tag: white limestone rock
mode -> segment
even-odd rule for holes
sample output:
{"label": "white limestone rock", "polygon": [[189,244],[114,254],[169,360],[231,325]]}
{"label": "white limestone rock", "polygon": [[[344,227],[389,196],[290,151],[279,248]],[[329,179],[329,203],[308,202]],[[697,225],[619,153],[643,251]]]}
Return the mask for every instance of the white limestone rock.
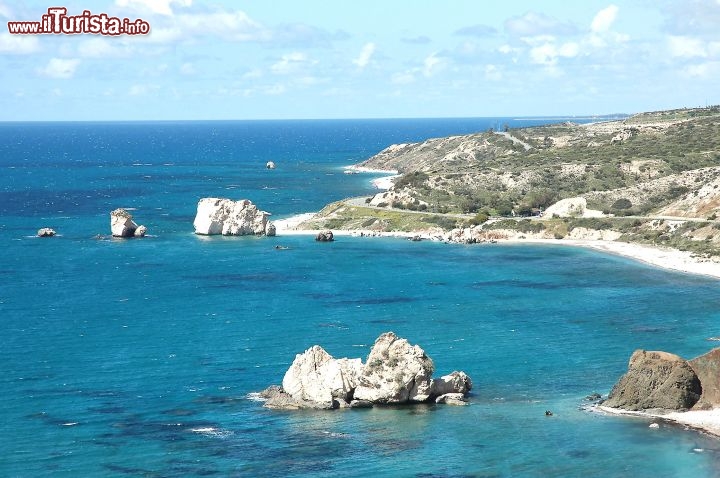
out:
{"label": "white limestone rock", "polygon": [[432,396],[440,396],[448,394],[459,394],[463,395],[469,392],[472,388],[472,382],[469,376],[465,373],[461,371],[453,371],[452,373],[432,380],[431,387],[431,392]]}
{"label": "white limestone rock", "polygon": [[583,197],[575,197],[573,198],[569,198],[563,199],[548,207],[544,212],[544,217],[551,217],[555,216],[560,217],[582,217],[587,209],[587,200]]}
{"label": "white limestone rock", "polygon": [[399,338],[392,332],[387,332],[378,337],[368,356],[367,361],[354,394],[355,399],[384,404],[395,403],[420,402],[428,400],[431,396],[431,377],[434,370],[434,363],[425,353],[423,349],[416,345],[410,345],[406,339]]}
{"label": "white limestone rock", "polygon": [[136,237],[145,237],[147,230],[146,226],[142,225],[141,225],[137,227],[137,228],[134,232],[133,236]]}
{"label": "white limestone rock", "polygon": [[[121,237],[126,238],[135,236],[135,232],[139,227],[133,220],[133,216],[126,210],[122,208],[119,208],[112,211],[110,214],[111,232],[113,237]],[[144,230],[146,230],[143,225]]]}
{"label": "white limestone rock", "polygon": [[361,359],[335,359],[320,346],[316,345],[301,354],[296,355],[295,359],[283,378],[282,387],[284,391],[296,399],[324,404],[331,403],[336,399],[349,403],[353,391],[357,385],[362,369]]}
{"label": "white limestone rock", "polygon": [[237,201],[221,198],[203,198],[198,203],[196,216],[194,221],[195,233],[201,235],[262,235],[272,228],[268,228],[270,214],[264,211],[260,211],[251,201],[245,199]]}
{"label": "white limestone rock", "polygon": [[45,227],[38,230],[37,235],[39,237],[52,237],[56,235],[56,231],[54,229],[47,227]]}

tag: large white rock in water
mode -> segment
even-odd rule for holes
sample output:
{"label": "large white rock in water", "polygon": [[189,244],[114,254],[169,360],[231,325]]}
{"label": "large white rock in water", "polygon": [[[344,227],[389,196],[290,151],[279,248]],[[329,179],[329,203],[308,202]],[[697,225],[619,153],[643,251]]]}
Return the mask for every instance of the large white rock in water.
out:
{"label": "large white rock in water", "polygon": [[195,233],[202,235],[261,235],[273,230],[274,228],[268,226],[270,214],[264,211],[260,211],[251,201],[247,200],[234,201],[229,199],[219,198],[203,198],[198,203],[196,216],[194,221]]}
{"label": "large white rock in water", "polygon": [[469,376],[465,373],[461,371],[455,371],[450,374],[432,380],[431,387],[431,396],[440,396],[448,394],[467,394],[472,388],[472,382]]}
{"label": "large white rock in water", "polygon": [[[139,226],[134,222],[131,214],[126,210],[122,208],[118,208],[110,213],[111,232],[113,237],[133,237]],[[143,236],[146,230],[147,229],[143,227]]]}
{"label": "large white rock in water", "polygon": [[362,369],[361,359],[335,359],[320,346],[316,345],[301,354],[296,355],[295,359],[283,378],[282,385],[283,390],[295,399],[321,403],[331,403],[335,398],[348,402],[353,391],[357,385]]}
{"label": "large white rock in water", "polygon": [[399,338],[392,332],[387,332],[378,337],[368,357],[357,387],[354,394],[355,400],[364,400],[376,403],[392,403],[423,402],[431,397],[431,377],[434,370],[434,363],[425,353],[423,349],[416,345],[410,345],[406,339]]}

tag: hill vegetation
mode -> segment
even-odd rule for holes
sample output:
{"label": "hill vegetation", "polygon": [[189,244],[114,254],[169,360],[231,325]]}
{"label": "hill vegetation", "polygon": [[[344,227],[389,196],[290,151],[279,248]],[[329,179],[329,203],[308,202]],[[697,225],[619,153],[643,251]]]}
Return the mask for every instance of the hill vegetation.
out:
{"label": "hill vegetation", "polygon": [[[356,226],[381,217],[380,211],[420,211],[427,214],[454,215],[444,219],[429,219],[447,228],[471,226],[472,218],[493,218],[538,216],[547,208],[564,198],[583,198],[589,208],[604,218],[603,228],[617,230],[624,240],[668,244],[680,248],[715,252],[720,241],[715,221],[720,212],[720,106],[663,111],[638,114],[622,120],[583,125],[568,123],[433,139],[411,144],[392,145],[359,165],[376,169],[394,169],[402,174],[391,189],[368,200],[369,206],[360,220],[357,206],[347,224],[335,208],[331,224],[336,227]],[[682,224],[671,231],[656,222],[663,219],[681,220]],[[414,219],[401,226],[402,221],[388,222],[407,230],[422,226]],[[619,222],[621,217],[629,217],[631,221]],[[557,223],[546,228],[556,231]],[[508,227],[518,220],[503,223]],[[464,222],[458,215],[468,215]],[[429,216],[419,223],[428,223]]]}

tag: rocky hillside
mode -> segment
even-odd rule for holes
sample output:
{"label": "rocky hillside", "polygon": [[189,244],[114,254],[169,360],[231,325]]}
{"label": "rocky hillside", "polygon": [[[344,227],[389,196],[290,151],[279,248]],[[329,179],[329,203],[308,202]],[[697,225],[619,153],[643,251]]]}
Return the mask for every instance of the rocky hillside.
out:
{"label": "rocky hillside", "polygon": [[585,196],[590,208],[617,215],[632,215],[653,213],[689,217],[705,217],[716,213],[720,206],[720,190],[715,186],[720,173],[720,107],[639,114],[620,121],[581,125],[566,123],[558,125],[511,130],[507,134],[492,132],[433,139],[411,144],[392,145],[361,164],[367,167],[398,170],[403,174],[394,187],[394,196],[402,197],[394,206],[412,208],[425,203],[428,211],[472,213],[480,211],[503,216],[532,214],[533,209],[543,209],[563,198]]}
{"label": "rocky hillside", "polygon": [[303,227],[314,228],[357,229],[373,233],[395,231],[424,232],[444,240],[476,242],[515,237],[619,240],[672,247],[720,262],[720,105],[708,108],[675,110],[638,114],[622,120],[583,125],[569,123],[433,139],[417,143],[391,146],[359,165],[376,169],[393,169],[401,173],[391,189],[368,198],[354,198],[329,205]]}

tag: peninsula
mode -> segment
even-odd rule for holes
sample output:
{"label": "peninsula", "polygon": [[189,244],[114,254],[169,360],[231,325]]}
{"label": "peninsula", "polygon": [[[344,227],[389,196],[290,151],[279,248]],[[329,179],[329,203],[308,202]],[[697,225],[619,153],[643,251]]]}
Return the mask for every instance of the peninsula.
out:
{"label": "peninsula", "polygon": [[565,123],[518,129],[490,130],[467,135],[430,139],[417,143],[392,145],[356,166],[357,170],[380,170],[397,174],[389,188],[369,197],[351,198],[329,204],[318,213],[293,224],[291,229],[351,231],[369,235],[402,235],[465,243],[537,240],[561,244],[588,245],[637,258],[663,267],[720,276],[720,106],[640,113],[621,120],[586,124]]}

